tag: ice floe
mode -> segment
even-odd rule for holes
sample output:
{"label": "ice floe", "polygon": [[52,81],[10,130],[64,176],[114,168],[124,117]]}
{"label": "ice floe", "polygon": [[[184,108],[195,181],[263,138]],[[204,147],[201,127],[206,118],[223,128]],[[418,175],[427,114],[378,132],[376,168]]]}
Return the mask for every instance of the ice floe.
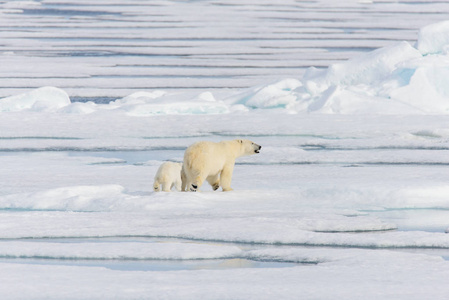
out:
{"label": "ice floe", "polygon": [[417,44],[416,45],[417,49],[423,54],[432,54],[447,53],[447,47],[449,44],[449,21],[444,21],[437,23],[431,24],[421,28],[419,31]]}
{"label": "ice floe", "polygon": [[0,112],[15,112],[24,110],[41,111],[56,111],[71,104],[70,99],[67,93],[60,89],[53,87],[42,87],[27,93],[9,97],[4,98],[0,100]]}

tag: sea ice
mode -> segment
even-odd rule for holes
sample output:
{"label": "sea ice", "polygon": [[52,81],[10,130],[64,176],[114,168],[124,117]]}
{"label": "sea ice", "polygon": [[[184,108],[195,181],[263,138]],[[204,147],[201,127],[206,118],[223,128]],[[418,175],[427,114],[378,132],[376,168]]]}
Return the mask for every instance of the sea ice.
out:
{"label": "sea ice", "polygon": [[286,107],[295,103],[298,97],[292,92],[303,84],[300,81],[295,79],[285,79],[275,83],[263,86],[250,89],[242,94],[237,96],[238,100],[237,101],[238,104],[243,104],[250,108],[269,108],[267,109]]}
{"label": "sea ice", "polygon": [[392,46],[381,48],[341,63],[332,65],[325,71],[316,74],[316,72],[312,75],[306,74],[303,79],[305,83],[306,90],[313,96],[323,93],[329,88],[333,86],[356,86],[362,84],[375,84],[384,78],[390,76],[395,69],[397,64],[401,62],[420,57],[420,53],[407,42],[403,42]]}
{"label": "sea ice", "polygon": [[431,24],[424,27],[419,30],[418,39],[416,46],[417,48],[423,55],[441,53],[447,53],[447,47],[449,44],[449,21],[444,21],[437,23]]}
{"label": "sea ice", "polygon": [[[335,258],[335,261],[284,268],[253,269],[245,268],[235,268],[219,270],[201,270],[159,272],[125,271],[102,267],[79,267],[67,265],[48,265],[20,263],[1,263],[0,276],[2,283],[2,293],[12,299],[19,299],[23,296],[28,299],[83,299],[87,298],[98,299],[110,298],[123,299],[147,297],[177,299],[196,299],[200,298],[217,299],[229,298],[236,299],[273,299],[280,296],[285,299],[308,298],[330,299],[337,296],[346,299],[377,299],[381,297],[400,299],[423,299],[431,295],[433,299],[445,299],[449,290],[445,281],[449,274],[446,262],[440,258],[417,254],[410,254],[387,251],[361,251],[356,249],[323,254],[323,252],[304,254],[291,252],[287,250],[278,252],[286,254],[293,259],[304,258]],[[262,257],[276,257],[266,252],[253,254]]]}
{"label": "sea ice", "polygon": [[[23,94],[0,99],[0,110],[5,112],[26,110],[84,114],[113,110],[122,111],[131,116],[142,116],[180,114],[223,114],[235,112],[245,112],[261,109],[283,109],[291,113],[306,113],[310,112],[332,114],[445,114],[449,112],[448,67],[449,63],[446,53],[442,50],[448,41],[444,39],[447,22],[426,26],[421,30],[416,49],[407,42],[402,42],[363,54],[344,62],[334,64],[323,70],[310,68],[301,80],[295,79],[284,79],[234,94],[220,94],[219,99],[209,91],[197,94],[169,92],[161,90],[154,90],[137,92],[108,104],[80,103],[71,103],[67,94],[60,89],[49,87],[42,88]],[[428,45],[430,40],[436,43]]]}
{"label": "sea ice", "polygon": [[[216,101],[211,92],[204,92],[190,99],[185,99],[185,96],[175,94],[168,96],[163,92],[155,91],[149,95],[152,95],[150,97],[146,96],[130,97],[126,97],[122,103],[126,103],[118,108],[126,111],[128,115],[135,116],[155,115],[174,114],[217,114],[228,113],[229,111],[228,107],[220,101]],[[113,105],[117,103],[116,101]]]}
{"label": "sea ice", "polygon": [[169,92],[161,90],[154,90],[137,92],[108,104],[80,103],[71,103],[67,94],[62,90],[51,87],[42,88],[23,94],[0,99],[0,110],[4,112],[25,110],[83,114],[115,110],[124,112],[130,116],[197,114],[224,114],[236,112],[246,112],[261,109],[283,109],[289,113],[363,114],[449,114],[448,66],[448,58],[443,49],[449,41],[445,39],[448,22],[443,22],[424,27],[420,32],[416,49],[407,42],[402,42],[363,54],[344,62],[334,64],[323,70],[310,68],[301,80],[295,79],[284,79],[234,94],[221,94],[218,99],[210,90],[198,94]]}
{"label": "sea ice", "polygon": [[[449,246],[448,223],[448,166],[449,132],[447,120],[449,91],[447,87],[448,64],[445,35],[447,24],[443,23],[422,29],[416,48],[405,42],[382,48],[320,70],[312,67],[303,78],[282,79],[242,91],[169,91],[147,89],[105,104],[71,102],[66,92],[54,87],[43,87],[25,94],[0,99],[0,229],[0,297],[15,299],[120,298],[197,298],[268,299],[281,298],[404,299],[447,299],[449,268],[446,259]],[[228,193],[205,191],[201,193],[151,193],[152,179],[160,163],[166,160],[181,161],[184,149],[194,141],[232,139],[238,137],[250,138],[263,146],[260,156],[243,158],[236,164],[233,176],[235,191]],[[111,269],[105,262],[200,261],[226,259],[227,270],[135,271]],[[299,264],[288,268],[238,268],[235,260],[286,262]],[[264,9],[268,17],[273,17],[271,2],[267,0]],[[174,4],[163,0],[155,7]],[[138,19],[138,11],[126,11]]]}
{"label": "sea ice", "polygon": [[42,87],[31,91],[27,93],[0,99],[0,112],[13,112],[25,110],[42,111],[56,111],[61,108],[70,105],[70,99],[67,93],[59,88],[51,87]]}

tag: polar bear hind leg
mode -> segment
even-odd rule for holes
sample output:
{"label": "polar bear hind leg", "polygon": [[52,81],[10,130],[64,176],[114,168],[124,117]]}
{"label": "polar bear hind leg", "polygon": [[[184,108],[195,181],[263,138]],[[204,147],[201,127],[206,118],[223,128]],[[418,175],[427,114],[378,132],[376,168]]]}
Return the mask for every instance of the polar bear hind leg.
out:
{"label": "polar bear hind leg", "polygon": [[200,172],[193,171],[192,169],[185,168],[185,163],[181,171],[181,191],[189,191],[196,192],[199,188],[204,180],[205,179],[201,180],[201,176],[198,175]]}
{"label": "polar bear hind leg", "polygon": [[190,185],[190,191],[195,192],[199,190],[199,189],[202,185],[206,178],[206,177],[203,173],[199,172],[195,172],[199,175],[195,176]]}
{"label": "polar bear hind leg", "polygon": [[183,191],[189,191],[196,192],[199,188],[204,180],[203,178],[202,180],[200,175],[197,175],[201,172],[197,172],[190,169],[187,169],[183,168],[181,172],[181,180],[182,178],[181,189]]}
{"label": "polar bear hind leg", "polygon": [[162,176],[162,179],[160,176],[159,179],[157,181],[161,187],[159,188],[164,192],[169,192],[171,191],[172,183],[171,179],[167,176]]}
{"label": "polar bear hind leg", "polygon": [[188,187],[190,183],[188,182],[186,173],[184,167],[184,165],[181,170],[181,191],[187,191],[186,187]]}
{"label": "polar bear hind leg", "polygon": [[162,191],[166,192],[170,192],[171,191],[172,183],[172,182],[166,179],[165,179],[162,184],[163,186]]}

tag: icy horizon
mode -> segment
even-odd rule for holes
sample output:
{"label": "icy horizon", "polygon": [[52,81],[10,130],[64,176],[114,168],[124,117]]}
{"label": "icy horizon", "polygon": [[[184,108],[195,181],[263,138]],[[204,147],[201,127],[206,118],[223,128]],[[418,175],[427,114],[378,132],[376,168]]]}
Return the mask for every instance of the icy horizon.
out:
{"label": "icy horizon", "polygon": [[301,78],[309,66],[323,68],[373,50],[405,41],[413,43],[418,39],[418,30],[424,26],[446,20],[448,4],[443,1],[431,1],[424,3],[417,1],[398,2],[384,1],[284,1],[274,5],[269,1],[151,1],[133,1],[125,5],[109,1],[42,1],[3,1],[0,5],[0,26],[5,29],[0,33],[2,40],[0,97],[12,96],[45,86],[56,86],[67,92],[72,98],[87,99],[100,97],[121,98],[141,90],[160,89],[172,91],[237,90],[263,85],[286,78]]}

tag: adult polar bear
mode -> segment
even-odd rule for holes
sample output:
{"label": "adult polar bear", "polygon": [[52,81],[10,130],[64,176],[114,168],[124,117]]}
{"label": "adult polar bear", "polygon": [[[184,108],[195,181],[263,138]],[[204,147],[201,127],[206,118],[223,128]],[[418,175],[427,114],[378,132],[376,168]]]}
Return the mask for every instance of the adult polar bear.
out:
{"label": "adult polar bear", "polygon": [[216,190],[221,186],[224,191],[232,191],[231,185],[232,175],[236,158],[247,155],[259,153],[261,147],[250,140],[238,140],[222,141],[217,143],[213,142],[205,141],[195,143],[187,148],[185,152],[181,175],[182,181],[182,191],[191,191],[196,192],[201,186],[205,180]]}

